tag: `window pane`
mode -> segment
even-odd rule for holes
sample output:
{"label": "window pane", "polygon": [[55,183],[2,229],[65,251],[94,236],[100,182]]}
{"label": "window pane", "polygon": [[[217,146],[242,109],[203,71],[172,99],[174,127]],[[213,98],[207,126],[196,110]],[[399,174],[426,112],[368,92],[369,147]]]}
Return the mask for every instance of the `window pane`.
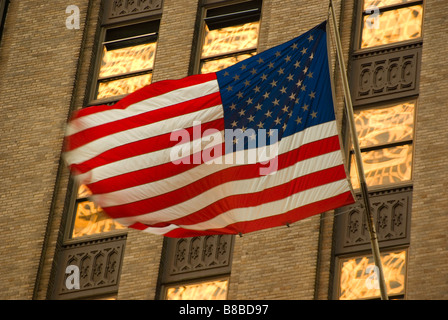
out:
{"label": "window pane", "polygon": [[[373,186],[397,183],[398,182],[407,181],[411,179],[412,163],[412,145],[405,145],[366,152],[362,152],[362,157],[367,186]],[[352,158],[350,169],[350,174],[353,188],[359,188],[359,184],[357,176],[357,172],[353,157]]]}
{"label": "window pane", "polygon": [[104,46],[103,55],[99,77],[101,78],[129,73],[153,68],[156,46],[156,42],[143,44],[129,47],[108,50],[106,45]]}
{"label": "window pane", "polygon": [[[108,217],[101,208],[94,203],[88,200],[82,201],[77,201],[76,208],[76,216],[72,234],[72,238],[76,238],[88,235],[96,234],[126,228]],[[78,199],[86,198],[91,195],[91,191],[85,185],[81,185],[78,189]]]}
{"label": "window pane", "polygon": [[129,77],[122,79],[104,82],[100,82],[99,85],[97,99],[102,99],[110,97],[115,96],[132,93],[133,92],[151,83],[152,74],[146,74],[133,77]]}
{"label": "window pane", "polygon": [[167,293],[166,299],[169,300],[225,300],[227,296],[228,284],[228,280],[222,280],[220,281],[214,281],[195,284],[168,288]]}
{"label": "window pane", "polygon": [[358,134],[360,148],[378,145],[388,144],[401,141],[409,140],[413,140],[414,116],[415,102],[405,103],[387,107],[355,111],[355,122]]}
{"label": "window pane", "polygon": [[367,20],[372,18],[368,15],[364,17],[364,22],[363,27],[361,48],[365,48],[392,43],[421,37],[423,8],[422,4],[384,12],[379,15],[379,28],[369,27],[367,25]]}
{"label": "window pane", "polygon": [[364,10],[371,6],[381,7],[393,5],[397,5],[411,2],[416,0],[365,0],[364,3]]}
{"label": "window pane", "polygon": [[225,58],[212,60],[203,62],[201,68],[201,73],[203,74],[207,73],[216,72],[230,66],[248,58],[256,54],[255,53],[255,52],[251,54],[247,54],[237,55]]}
{"label": "window pane", "polygon": [[257,48],[259,26],[259,22],[257,21],[240,25],[216,29],[210,31],[206,25],[206,33],[202,51],[202,58],[205,58],[227,53],[253,49]]}
{"label": "window pane", "polygon": [[[380,295],[379,285],[375,280],[377,279],[373,271],[374,261],[373,256],[365,256],[361,257],[351,258],[342,260],[340,273],[339,294],[339,299],[344,300],[348,300],[372,298],[378,298]],[[385,280],[388,295],[397,295],[405,293],[406,261],[406,251],[400,251],[381,254],[381,258]]]}

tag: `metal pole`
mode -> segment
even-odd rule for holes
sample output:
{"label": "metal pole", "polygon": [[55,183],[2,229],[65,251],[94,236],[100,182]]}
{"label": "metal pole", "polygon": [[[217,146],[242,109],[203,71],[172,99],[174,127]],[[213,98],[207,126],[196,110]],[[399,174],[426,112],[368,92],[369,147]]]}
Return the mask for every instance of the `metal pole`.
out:
{"label": "metal pole", "polygon": [[342,76],[344,93],[349,122],[353,145],[355,158],[360,182],[360,186],[366,214],[370,235],[370,239],[374,261],[378,271],[378,278],[382,300],[388,300],[386,285],[381,261],[377,235],[376,234],[375,226],[370,204],[367,185],[365,179],[363,164],[354,119],[353,107],[346,70],[345,62],[343,57],[341,40],[338,32],[333,0],[330,0],[330,6],[333,24],[334,36],[336,40],[337,50],[337,56],[341,74]]}

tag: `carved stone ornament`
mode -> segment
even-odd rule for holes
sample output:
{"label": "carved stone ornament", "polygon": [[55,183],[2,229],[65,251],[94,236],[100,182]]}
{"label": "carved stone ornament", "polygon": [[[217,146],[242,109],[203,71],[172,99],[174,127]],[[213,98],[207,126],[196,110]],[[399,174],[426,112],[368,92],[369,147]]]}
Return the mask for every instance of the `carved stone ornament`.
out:
{"label": "carved stone ornament", "polygon": [[[375,226],[380,246],[404,245],[409,243],[409,236],[410,218],[412,202],[412,188],[409,187],[392,190],[370,193],[370,202],[374,218]],[[358,200],[356,204],[338,209],[335,221],[336,229],[335,238],[336,242],[335,253],[339,254],[359,251],[370,248],[370,237],[364,209]]]}
{"label": "carved stone ornament", "polygon": [[371,103],[418,94],[419,82],[419,75],[422,45],[418,43],[415,44],[369,52],[361,52],[352,55],[351,68],[351,86],[353,102],[356,106]]}
{"label": "carved stone ornament", "polygon": [[96,241],[91,241],[65,246],[59,254],[57,273],[55,283],[54,299],[76,299],[114,293],[118,291],[121,266],[124,250],[126,240],[126,236],[119,236],[108,239],[103,239]]}
{"label": "carved stone ornament", "polygon": [[162,278],[164,282],[168,282],[177,281],[212,275],[222,274],[230,271],[231,261],[233,246],[233,235],[214,235],[207,236],[177,239],[168,239],[166,246],[166,260],[163,267]]}
{"label": "carved stone ornament", "polygon": [[103,24],[108,24],[117,22],[121,22],[125,20],[140,18],[152,15],[161,14],[162,9],[163,5],[163,0],[104,0],[104,17]]}

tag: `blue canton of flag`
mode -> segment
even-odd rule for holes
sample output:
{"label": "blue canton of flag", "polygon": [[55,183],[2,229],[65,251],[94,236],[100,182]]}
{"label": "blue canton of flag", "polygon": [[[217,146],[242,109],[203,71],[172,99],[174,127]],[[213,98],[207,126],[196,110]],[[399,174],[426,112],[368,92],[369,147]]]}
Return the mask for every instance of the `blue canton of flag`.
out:
{"label": "blue canton of flag", "polygon": [[[333,105],[327,53],[326,30],[326,21],[313,29],[294,39],[216,73],[220,88],[224,112],[225,129],[238,131],[244,140],[244,148],[259,147],[276,142],[282,138],[316,125],[335,120]],[[226,142],[226,152],[234,152],[235,140],[233,145]],[[265,134],[265,137],[254,137],[259,134]],[[250,140],[255,140],[257,144],[250,144]],[[240,139],[238,146],[242,143]]]}

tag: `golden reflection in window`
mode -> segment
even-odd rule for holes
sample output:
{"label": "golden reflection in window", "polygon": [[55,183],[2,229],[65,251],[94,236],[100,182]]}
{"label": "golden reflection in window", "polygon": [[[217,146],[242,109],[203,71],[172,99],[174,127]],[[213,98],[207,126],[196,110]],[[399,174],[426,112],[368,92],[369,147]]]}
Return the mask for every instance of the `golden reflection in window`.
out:
{"label": "golden reflection in window", "polygon": [[387,107],[362,110],[355,111],[355,124],[358,132],[359,144],[361,148],[377,145],[381,145],[413,139],[414,117],[415,102],[409,102]]}
{"label": "golden reflection in window", "polygon": [[[411,179],[412,163],[412,145],[404,145],[389,148],[385,148],[362,153],[363,166],[367,185],[374,186],[397,183],[403,181],[407,181]],[[359,183],[356,169],[353,157],[350,169],[350,174],[353,188],[359,188]]]}
{"label": "golden reflection in window", "polygon": [[156,46],[156,42],[139,45],[111,50],[107,50],[107,46],[104,46],[103,55],[100,71],[99,78],[119,75],[153,68]]}
{"label": "golden reflection in window", "polygon": [[78,199],[85,198],[86,198],[92,195],[92,194],[89,188],[85,185],[81,185],[78,189],[77,199],[78,197]]}
{"label": "golden reflection in window", "polygon": [[131,93],[145,86],[150,84],[152,79],[152,73],[148,74],[144,74],[142,75],[104,82],[100,82],[99,85],[97,99],[102,99],[110,97],[122,95]]}
{"label": "golden reflection in window", "polygon": [[201,73],[203,74],[207,73],[216,72],[230,66],[248,58],[254,55],[255,55],[255,51],[254,53],[237,55],[220,59],[209,60],[205,62],[202,63],[201,69]]}
{"label": "golden reflection in window", "polygon": [[416,5],[408,7],[381,12],[379,18],[379,28],[369,27],[367,24],[367,20],[372,18],[368,15],[364,16],[364,22],[363,26],[361,48],[365,48],[392,43],[406,40],[415,39],[421,37],[422,27],[423,5]]}
{"label": "golden reflection in window", "polygon": [[[367,299],[380,297],[379,283],[372,281],[377,279],[374,273],[374,260],[372,256],[359,257],[344,259],[341,262],[341,266],[339,286],[339,299],[344,300]],[[406,251],[396,252],[382,253],[381,258],[387,291],[389,296],[405,294],[406,260]]]}
{"label": "golden reflection in window", "polygon": [[[108,217],[101,208],[94,203],[88,200],[81,200],[76,203],[76,216],[72,234],[72,238],[76,238],[88,235],[98,234],[115,230],[124,229],[125,227],[121,225],[114,220]],[[91,195],[90,190],[85,185],[81,185],[78,190],[78,199],[83,199]]]}
{"label": "golden reflection in window", "polygon": [[202,58],[206,58],[224,54],[234,52],[240,52],[245,50],[256,49],[258,40],[259,22],[257,21],[238,25],[211,30],[210,31],[206,25],[206,33],[202,50]]}
{"label": "golden reflection in window", "polygon": [[213,281],[194,284],[176,287],[172,287],[167,289],[166,299],[169,300],[224,300],[227,298],[228,284],[228,280],[221,280],[217,281]]}
{"label": "golden reflection in window", "polygon": [[371,6],[381,7],[395,5],[401,4],[408,3],[415,0],[365,0],[364,3],[364,10]]}

